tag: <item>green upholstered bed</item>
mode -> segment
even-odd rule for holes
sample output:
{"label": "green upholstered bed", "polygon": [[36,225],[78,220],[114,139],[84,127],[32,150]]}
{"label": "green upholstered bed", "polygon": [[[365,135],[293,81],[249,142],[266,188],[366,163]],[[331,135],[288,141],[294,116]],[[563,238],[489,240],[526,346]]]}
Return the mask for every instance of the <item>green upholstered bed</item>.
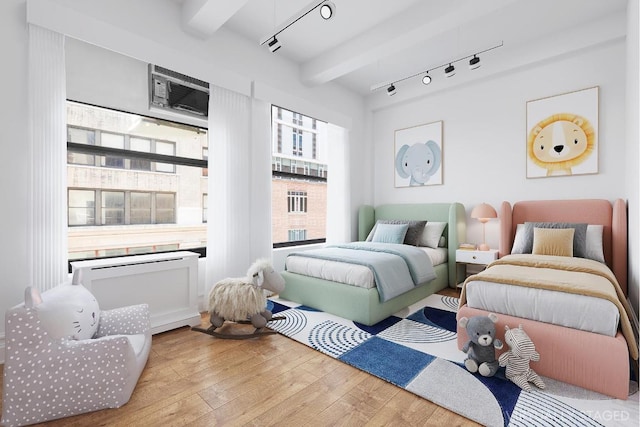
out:
{"label": "green upholstered bed", "polygon": [[298,303],[367,325],[372,325],[401,310],[429,295],[447,287],[456,287],[457,277],[464,277],[457,274],[457,266],[455,260],[455,252],[460,242],[466,239],[466,213],[463,205],[459,203],[431,203],[429,204],[388,204],[375,207],[367,205],[360,207],[358,221],[358,236],[360,241],[364,241],[377,220],[397,219],[402,220],[427,220],[447,223],[443,235],[446,240],[448,262],[435,266],[436,278],[428,282],[420,284],[410,291],[385,302],[381,302],[376,288],[367,289],[285,271],[282,274],[286,282],[285,290],[279,296],[284,299]]}

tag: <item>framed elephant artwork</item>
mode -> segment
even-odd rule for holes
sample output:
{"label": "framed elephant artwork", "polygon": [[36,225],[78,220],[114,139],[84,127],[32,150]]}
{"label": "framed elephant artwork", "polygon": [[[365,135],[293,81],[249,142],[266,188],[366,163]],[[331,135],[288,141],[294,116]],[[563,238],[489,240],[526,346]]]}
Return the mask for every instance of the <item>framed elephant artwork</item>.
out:
{"label": "framed elephant artwork", "polygon": [[442,184],[442,120],[431,123],[416,126],[395,131],[395,187],[412,187]]}
{"label": "framed elephant artwork", "polygon": [[598,86],[527,102],[526,177],[533,178],[559,176],[566,176],[598,173]]}

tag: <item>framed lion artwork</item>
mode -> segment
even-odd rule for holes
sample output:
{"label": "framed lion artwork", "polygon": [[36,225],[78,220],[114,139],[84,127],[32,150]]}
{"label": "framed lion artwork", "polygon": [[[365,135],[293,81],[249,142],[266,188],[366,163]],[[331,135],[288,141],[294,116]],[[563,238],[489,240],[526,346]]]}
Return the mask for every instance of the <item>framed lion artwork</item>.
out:
{"label": "framed lion artwork", "polygon": [[527,102],[527,142],[526,174],[527,178],[533,178],[557,176],[566,176],[598,173],[598,86],[568,93]]}

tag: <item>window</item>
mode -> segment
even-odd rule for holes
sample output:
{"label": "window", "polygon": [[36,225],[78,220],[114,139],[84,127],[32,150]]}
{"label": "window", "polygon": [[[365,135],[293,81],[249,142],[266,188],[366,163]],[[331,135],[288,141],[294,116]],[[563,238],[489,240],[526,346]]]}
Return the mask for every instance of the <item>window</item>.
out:
{"label": "window", "polygon": [[301,130],[299,129],[292,129],[293,146],[292,150],[292,154],[295,156],[301,156],[303,155],[302,148],[302,139],[303,135]]}
{"label": "window", "polygon": [[303,191],[288,191],[288,212],[307,212],[307,193]]}
{"label": "window", "polygon": [[195,250],[203,253],[206,242],[206,206],[208,133],[206,129],[89,105],[67,101],[67,142],[69,251],[70,260],[177,250]]}
{"label": "window", "polygon": [[285,246],[325,241],[326,232],[327,166],[326,162],[327,144],[327,124],[313,118],[272,105],[272,237],[275,247]]}
{"label": "window", "polygon": [[[122,135],[114,134],[106,132],[102,132],[100,140],[101,140],[101,145],[104,147],[119,149],[124,149],[124,136]],[[124,168],[124,157],[118,156],[104,156],[101,165],[106,167],[119,168]]]}
{"label": "window", "polygon": [[68,195],[68,222],[69,226],[91,225],[95,225],[95,191],[89,190],[69,190]]}
{"label": "window", "polygon": [[[208,147],[203,147],[202,152],[202,159],[208,162]],[[203,168],[202,171],[203,176],[208,176],[208,168]]]}
{"label": "window", "polygon": [[306,240],[306,230],[302,229],[298,229],[294,230],[290,230],[288,231],[289,241],[301,241]]}
{"label": "window", "polygon": [[[151,140],[143,138],[131,137],[130,140],[130,150],[134,151],[138,151],[147,153],[151,153]],[[151,170],[151,161],[147,159],[135,158],[130,160],[130,168],[137,170]]]}
{"label": "window", "polygon": [[148,224],[152,223],[152,193],[134,192],[130,192],[130,217],[129,224]]}
{"label": "window", "polygon": [[175,195],[167,193],[156,193],[156,223],[175,223]]}
{"label": "window", "polygon": [[103,191],[101,195],[102,208],[101,209],[101,223],[105,225],[110,225],[125,224],[124,216],[124,192],[120,191]]}
{"label": "window", "polygon": [[[175,223],[175,194],[145,192],[113,191],[98,189],[75,189],[69,188],[68,193],[69,202],[68,213],[70,227],[75,226],[94,225],[99,226],[140,224]],[[101,213],[96,221],[96,211]]]}
{"label": "window", "polygon": [[208,219],[208,195],[206,192],[204,195],[203,193],[202,208],[202,221],[203,223],[207,223]]}

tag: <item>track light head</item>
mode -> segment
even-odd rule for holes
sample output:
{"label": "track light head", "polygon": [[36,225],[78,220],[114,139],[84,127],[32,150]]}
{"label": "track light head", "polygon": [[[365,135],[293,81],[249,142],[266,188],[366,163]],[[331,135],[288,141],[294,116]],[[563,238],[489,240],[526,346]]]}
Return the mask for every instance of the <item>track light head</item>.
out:
{"label": "track light head", "polygon": [[472,70],[479,68],[481,64],[480,62],[480,58],[475,55],[474,56],[469,62],[469,68]]}
{"label": "track light head", "polygon": [[333,2],[329,1],[325,1],[320,7],[319,11],[322,18],[326,20],[330,19],[334,16],[335,12],[335,6]]}
{"label": "track light head", "polygon": [[396,92],[396,88],[392,83],[387,89],[387,94],[390,96],[394,95]]}
{"label": "track light head", "polygon": [[451,77],[455,75],[455,68],[451,63],[444,69],[446,77]]}
{"label": "track light head", "polygon": [[423,84],[426,85],[430,84],[432,80],[431,76],[428,75],[428,73],[423,76],[422,81]]}
{"label": "track light head", "polygon": [[277,51],[277,50],[281,48],[281,44],[280,43],[275,36],[268,42],[268,47],[269,49],[272,53]]}

